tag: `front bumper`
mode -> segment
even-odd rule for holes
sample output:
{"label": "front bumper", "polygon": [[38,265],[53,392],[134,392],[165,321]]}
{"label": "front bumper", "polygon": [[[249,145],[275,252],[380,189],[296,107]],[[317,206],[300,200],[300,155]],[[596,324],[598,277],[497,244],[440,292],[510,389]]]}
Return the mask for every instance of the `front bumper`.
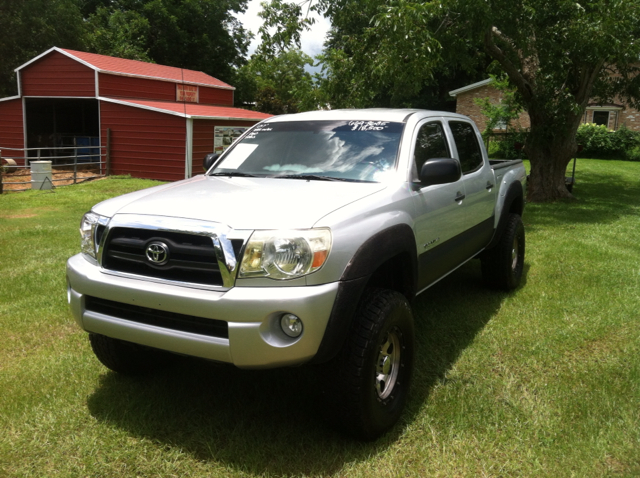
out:
{"label": "front bumper", "polygon": [[[315,286],[293,287],[236,287],[223,291],[202,290],[108,274],[79,254],[69,259],[67,263],[68,297],[72,313],[77,323],[86,331],[177,353],[230,363],[242,368],[268,368],[305,363],[315,356],[323,338],[339,286],[338,282]],[[85,307],[87,296],[133,306],[228,322],[228,337],[217,337],[161,327],[148,323],[143,323],[89,310]],[[280,328],[280,318],[283,313],[292,313],[301,318],[304,328],[303,333],[295,339],[285,335]]]}

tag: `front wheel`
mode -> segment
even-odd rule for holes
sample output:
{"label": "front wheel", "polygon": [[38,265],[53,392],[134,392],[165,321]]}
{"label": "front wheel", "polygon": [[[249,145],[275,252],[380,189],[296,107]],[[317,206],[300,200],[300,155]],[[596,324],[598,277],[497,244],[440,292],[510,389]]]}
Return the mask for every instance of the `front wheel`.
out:
{"label": "front wheel", "polygon": [[519,285],[523,274],[525,251],[525,236],[524,227],[520,216],[512,213],[508,216],[506,226],[500,239],[497,245],[492,249],[483,253],[481,260],[482,273],[485,280],[490,286],[508,291],[517,288]]}
{"label": "front wheel", "polygon": [[412,311],[406,298],[398,292],[381,289],[369,289],[363,296],[343,349],[330,366],[333,371],[332,389],[335,417],[339,425],[352,435],[360,439],[374,440],[392,427],[398,420],[407,400],[413,367],[414,353],[414,328]]}

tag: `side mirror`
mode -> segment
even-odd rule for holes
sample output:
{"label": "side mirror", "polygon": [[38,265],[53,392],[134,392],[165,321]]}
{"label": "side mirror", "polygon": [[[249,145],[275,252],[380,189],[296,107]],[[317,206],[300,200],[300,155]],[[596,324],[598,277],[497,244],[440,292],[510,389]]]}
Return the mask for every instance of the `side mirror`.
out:
{"label": "side mirror", "polygon": [[433,158],[427,160],[423,165],[419,174],[419,178],[423,186],[450,183],[455,182],[461,178],[461,166],[459,160],[452,158]]}
{"label": "side mirror", "polygon": [[212,153],[206,155],[203,160],[203,167],[205,171],[209,170],[210,168],[219,157],[221,155],[216,153]]}

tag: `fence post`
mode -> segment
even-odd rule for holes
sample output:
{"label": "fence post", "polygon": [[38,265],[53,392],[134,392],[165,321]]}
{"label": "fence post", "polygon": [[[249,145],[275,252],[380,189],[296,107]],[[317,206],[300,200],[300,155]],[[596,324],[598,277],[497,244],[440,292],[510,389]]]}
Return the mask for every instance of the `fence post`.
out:
{"label": "fence post", "polygon": [[107,140],[106,145],[105,168],[105,174],[106,176],[110,176],[111,172],[111,129],[107,127]]}
{"label": "fence post", "polygon": [[76,184],[77,180],[77,167],[78,153],[78,149],[77,145],[76,138],[74,138],[74,167],[73,184]]}

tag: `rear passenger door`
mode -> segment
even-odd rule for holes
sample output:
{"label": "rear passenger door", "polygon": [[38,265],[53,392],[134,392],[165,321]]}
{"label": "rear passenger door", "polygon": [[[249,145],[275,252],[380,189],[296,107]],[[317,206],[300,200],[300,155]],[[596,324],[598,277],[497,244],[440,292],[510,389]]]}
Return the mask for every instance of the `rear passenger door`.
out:
{"label": "rear passenger door", "polygon": [[468,254],[472,255],[487,245],[493,234],[496,185],[494,183],[494,175],[489,163],[484,159],[482,142],[477,131],[470,122],[456,119],[448,122],[454,142],[456,151],[456,157],[460,160],[465,191],[465,220],[468,233]]}

